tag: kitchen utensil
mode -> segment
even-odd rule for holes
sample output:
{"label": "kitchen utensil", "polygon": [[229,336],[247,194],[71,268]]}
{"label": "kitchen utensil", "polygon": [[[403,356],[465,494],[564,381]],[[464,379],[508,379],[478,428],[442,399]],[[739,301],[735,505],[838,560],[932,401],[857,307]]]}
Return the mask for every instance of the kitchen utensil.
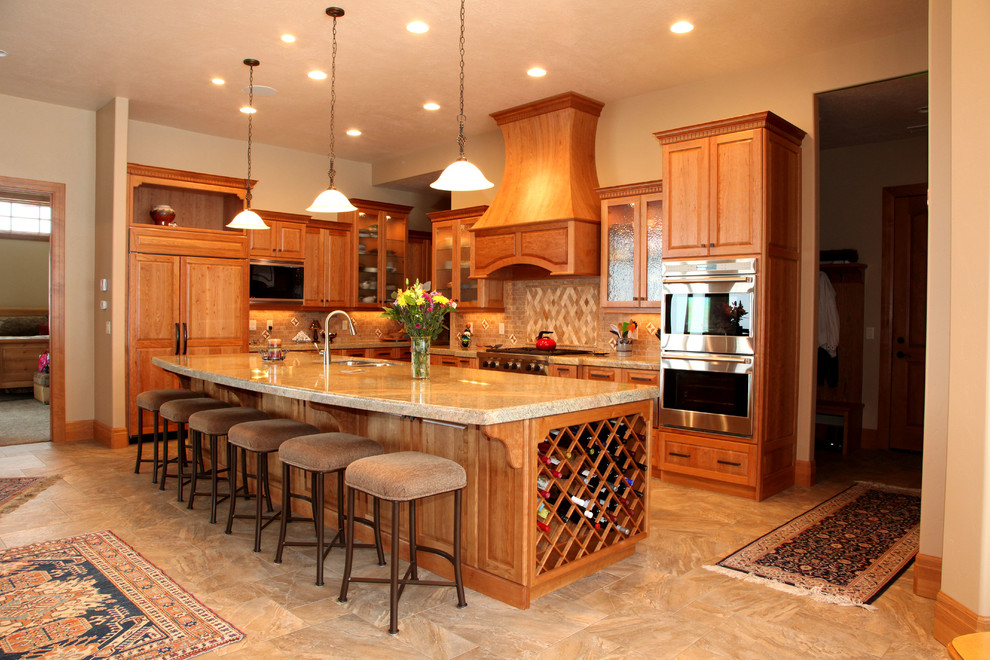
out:
{"label": "kitchen utensil", "polygon": [[544,350],[553,350],[556,346],[556,341],[546,335],[552,334],[552,331],[548,331],[544,330],[539,332],[538,336],[535,343],[537,349]]}

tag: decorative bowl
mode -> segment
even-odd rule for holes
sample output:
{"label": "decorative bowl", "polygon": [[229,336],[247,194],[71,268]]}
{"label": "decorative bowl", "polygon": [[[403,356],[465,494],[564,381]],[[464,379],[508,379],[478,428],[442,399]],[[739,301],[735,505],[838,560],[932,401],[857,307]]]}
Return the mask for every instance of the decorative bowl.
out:
{"label": "decorative bowl", "polygon": [[155,205],[150,211],[150,215],[154,223],[158,225],[165,226],[169,225],[174,219],[176,214],[170,205]]}

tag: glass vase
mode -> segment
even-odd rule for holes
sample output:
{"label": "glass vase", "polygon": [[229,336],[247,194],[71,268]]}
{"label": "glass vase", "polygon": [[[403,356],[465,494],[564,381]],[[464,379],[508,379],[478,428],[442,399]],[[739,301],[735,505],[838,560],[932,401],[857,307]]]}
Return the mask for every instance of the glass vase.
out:
{"label": "glass vase", "polygon": [[412,379],[428,379],[430,376],[430,349],[431,337],[418,337],[414,336],[410,337],[411,347],[411,357]]}

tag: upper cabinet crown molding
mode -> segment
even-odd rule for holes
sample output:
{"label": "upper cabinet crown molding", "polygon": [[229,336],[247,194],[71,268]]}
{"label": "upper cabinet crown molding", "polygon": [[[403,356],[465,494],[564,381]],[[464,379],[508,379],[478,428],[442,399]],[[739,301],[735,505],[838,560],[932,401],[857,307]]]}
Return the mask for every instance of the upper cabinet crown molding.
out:
{"label": "upper cabinet crown molding", "polygon": [[[132,185],[139,185],[146,182],[161,183],[173,182],[193,185],[180,186],[185,188],[196,187],[207,189],[219,190],[238,194],[243,199],[246,194],[245,178],[232,177],[166,168],[132,163],[127,164],[127,173],[131,177]],[[250,183],[252,189],[257,184],[257,180],[252,179]]]}
{"label": "upper cabinet crown molding", "polygon": [[662,145],[689,140],[697,139],[746,130],[761,129],[766,129],[787,139],[799,146],[807,133],[773,113],[769,111],[765,111],[657,132],[653,133]]}

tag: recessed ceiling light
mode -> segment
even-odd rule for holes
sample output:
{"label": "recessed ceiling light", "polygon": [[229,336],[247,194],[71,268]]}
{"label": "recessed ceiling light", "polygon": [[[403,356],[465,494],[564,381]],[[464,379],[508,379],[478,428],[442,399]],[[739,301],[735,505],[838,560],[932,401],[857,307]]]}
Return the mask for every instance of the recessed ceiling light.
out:
{"label": "recessed ceiling light", "polygon": [[222,78],[216,77],[211,80],[212,84],[217,85],[224,85],[226,81]]}
{"label": "recessed ceiling light", "polygon": [[547,75],[547,71],[545,69],[538,67],[533,67],[527,71],[527,75],[535,78],[542,77]]}
{"label": "recessed ceiling light", "polygon": [[324,80],[327,78],[327,74],[324,72],[316,70],[311,71],[307,74],[309,78],[316,80]]}
{"label": "recessed ceiling light", "polygon": [[293,43],[296,41],[296,37],[294,35],[288,34],[284,34],[281,36],[281,40],[286,43]]}
{"label": "recessed ceiling light", "polygon": [[685,21],[680,21],[673,24],[670,28],[672,32],[680,34],[691,32],[694,28],[693,24],[689,22]]}
{"label": "recessed ceiling light", "polygon": [[428,25],[421,21],[414,21],[406,25],[407,31],[417,34],[421,34],[426,32],[430,29]]}
{"label": "recessed ceiling light", "polygon": [[244,113],[245,114],[253,114],[257,112],[256,108],[247,105],[240,108],[240,112]]}
{"label": "recessed ceiling light", "polygon": [[348,129],[346,132],[347,135],[352,136],[358,136],[362,135],[362,131],[358,129]]}
{"label": "recessed ceiling light", "polygon": [[423,108],[427,110],[434,111],[440,109],[440,105],[434,102],[428,102],[423,105]]}

